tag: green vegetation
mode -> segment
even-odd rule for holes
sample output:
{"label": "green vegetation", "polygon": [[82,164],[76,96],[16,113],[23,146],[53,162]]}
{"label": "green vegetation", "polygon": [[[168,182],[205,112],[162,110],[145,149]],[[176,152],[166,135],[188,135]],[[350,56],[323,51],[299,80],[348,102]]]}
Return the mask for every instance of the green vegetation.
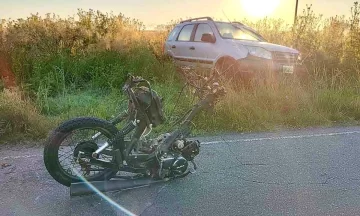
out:
{"label": "green vegetation", "polygon": [[[124,108],[124,98],[120,90],[127,73],[140,75],[151,81],[155,89],[165,100],[165,111],[168,123],[156,131],[164,130],[192,104],[193,98],[188,88],[178,102],[178,94],[182,88],[182,81],[177,74],[173,64],[162,55],[163,43],[173,22],[165,26],[162,31],[145,31],[142,23],[121,15],[106,14],[91,10],[87,11],[79,10],[77,18],[63,19],[50,14],[45,17],[33,15],[26,19],[4,21],[0,22],[0,55],[10,63],[18,86],[17,90],[0,92],[0,130],[1,138],[44,138],[53,127],[63,120],[79,116],[94,116],[108,119]],[[360,33],[359,18],[360,6],[355,2],[350,19],[343,17],[335,17],[325,20],[313,13],[309,7],[293,26],[286,25],[282,20],[264,19],[255,23],[243,20],[256,29],[271,42],[295,47],[301,51],[308,73],[307,80],[283,78],[277,81],[264,84],[256,82],[251,90],[235,90],[228,88],[228,94],[218,105],[213,112],[205,112],[195,120],[196,133],[235,131],[240,132],[339,124],[344,123],[356,124],[360,119]],[[4,85],[0,84],[0,91]]]}

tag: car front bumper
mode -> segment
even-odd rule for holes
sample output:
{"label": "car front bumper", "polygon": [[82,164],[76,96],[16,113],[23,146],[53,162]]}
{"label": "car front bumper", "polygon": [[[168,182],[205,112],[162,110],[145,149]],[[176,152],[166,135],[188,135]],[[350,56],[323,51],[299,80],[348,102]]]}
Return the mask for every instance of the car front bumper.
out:
{"label": "car front bumper", "polygon": [[305,67],[297,62],[279,62],[275,60],[269,60],[251,56],[246,57],[246,58],[238,60],[241,72],[246,73],[252,74],[259,73],[265,73],[270,72],[273,74],[277,74],[277,75],[281,74],[290,75],[300,75],[305,73]]}

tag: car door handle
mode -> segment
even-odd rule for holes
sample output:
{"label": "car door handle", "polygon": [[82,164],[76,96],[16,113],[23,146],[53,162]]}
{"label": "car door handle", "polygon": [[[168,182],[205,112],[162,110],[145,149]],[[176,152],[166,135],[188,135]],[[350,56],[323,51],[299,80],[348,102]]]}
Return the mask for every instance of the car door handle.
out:
{"label": "car door handle", "polygon": [[172,45],[172,48],[176,48],[176,46],[174,45]]}
{"label": "car door handle", "polygon": [[195,47],[193,46],[188,49],[192,50],[195,50]]}

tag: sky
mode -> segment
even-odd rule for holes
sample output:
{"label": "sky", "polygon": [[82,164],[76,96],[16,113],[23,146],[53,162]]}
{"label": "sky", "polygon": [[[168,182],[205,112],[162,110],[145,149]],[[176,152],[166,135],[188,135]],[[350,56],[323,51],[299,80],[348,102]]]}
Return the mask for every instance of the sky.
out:
{"label": "sky", "polygon": [[[99,10],[102,12],[113,12],[114,14],[123,13],[125,16],[141,20],[148,28],[161,24],[165,24],[171,21],[179,18],[183,18],[205,16],[209,16],[221,19],[236,19],[240,20],[246,18],[254,20],[259,19],[266,15],[270,17],[281,18],[290,23],[294,20],[295,4],[296,0],[150,0],[53,0],[0,0],[0,19],[10,19],[24,18],[37,12],[41,15],[48,13],[54,13],[62,17],[72,16],[76,14],[78,8],[86,10],[90,9]],[[349,15],[352,6],[355,0],[299,0],[299,12],[300,14],[307,4],[312,4],[314,12],[318,14],[322,14],[326,17],[337,15]]]}

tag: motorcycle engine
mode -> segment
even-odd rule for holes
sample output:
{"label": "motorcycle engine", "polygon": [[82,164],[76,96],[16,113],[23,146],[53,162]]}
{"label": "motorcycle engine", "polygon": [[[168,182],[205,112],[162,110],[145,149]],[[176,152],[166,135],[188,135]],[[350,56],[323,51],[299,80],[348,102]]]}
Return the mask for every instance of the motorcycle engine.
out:
{"label": "motorcycle engine", "polygon": [[175,153],[171,153],[169,154],[165,154],[161,157],[161,161],[162,165],[161,164],[162,170],[161,169],[162,174],[162,177],[169,176],[178,175],[182,174],[187,170],[188,166],[188,161],[182,156]]}
{"label": "motorcycle engine", "polygon": [[181,154],[186,160],[191,161],[199,154],[200,148],[200,142],[197,140],[192,141],[182,140],[176,140],[173,145],[173,149],[176,151],[181,152]]}
{"label": "motorcycle engine", "polygon": [[159,159],[160,159],[160,169],[159,176],[162,178],[169,176],[180,175],[186,172],[188,168],[188,163],[194,159],[199,153],[200,147],[200,142],[196,140],[196,141],[177,140],[173,144],[170,152],[162,154]]}

